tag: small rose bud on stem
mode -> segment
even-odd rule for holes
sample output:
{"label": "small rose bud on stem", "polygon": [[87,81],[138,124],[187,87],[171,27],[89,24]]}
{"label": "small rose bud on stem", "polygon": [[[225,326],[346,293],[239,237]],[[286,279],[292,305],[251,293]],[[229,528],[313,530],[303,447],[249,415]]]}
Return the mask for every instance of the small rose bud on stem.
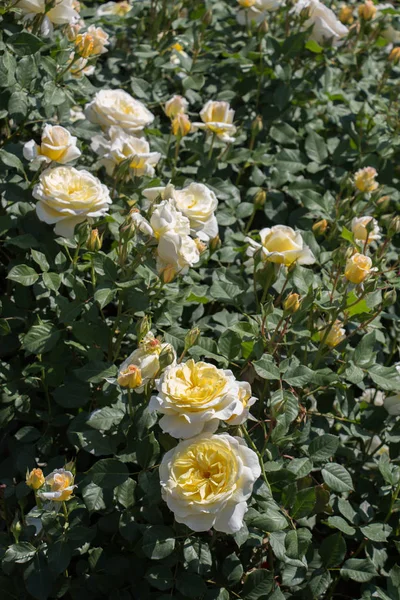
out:
{"label": "small rose bud on stem", "polygon": [[138,323],[136,327],[136,330],[138,341],[139,344],[151,329],[151,317],[147,315],[145,315]]}
{"label": "small rose bud on stem", "polygon": [[103,235],[99,235],[98,229],[93,229],[90,233],[86,243],[87,249],[92,252],[96,252],[100,250],[102,246]]}
{"label": "small rose bud on stem", "polygon": [[290,293],[287,297],[283,303],[283,307],[284,311],[290,314],[292,314],[298,311],[300,307],[301,303],[301,300],[299,294],[295,293]]}
{"label": "small rose bud on stem", "polygon": [[312,231],[317,235],[318,235],[322,236],[326,231],[328,227],[328,222],[325,218],[321,220],[316,222],[312,227]]}

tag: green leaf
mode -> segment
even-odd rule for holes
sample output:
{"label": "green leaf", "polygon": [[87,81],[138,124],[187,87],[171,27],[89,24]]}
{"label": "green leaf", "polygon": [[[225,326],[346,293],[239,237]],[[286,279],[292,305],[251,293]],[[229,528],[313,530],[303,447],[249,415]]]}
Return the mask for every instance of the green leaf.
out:
{"label": "green leaf", "polygon": [[154,560],[160,560],[165,558],[173,552],[175,547],[175,542],[174,533],[172,529],[166,526],[160,525],[154,525],[147,528],[143,536],[142,545],[142,550],[147,557]]}
{"label": "green leaf", "polygon": [[130,478],[128,478],[125,482],[118,486],[115,490],[115,495],[116,499],[124,508],[128,508],[133,505],[134,505],[135,501],[135,497],[136,481]]}
{"label": "green leaf", "polygon": [[174,576],[170,568],[166,566],[162,565],[154,565],[149,567],[146,572],[145,578],[151,586],[157,589],[162,591],[169,590],[174,584]]}
{"label": "green leaf", "polygon": [[49,269],[49,264],[46,257],[42,252],[32,249],[31,252],[32,257],[35,262],[39,265],[43,272],[44,271],[48,271]]}
{"label": "green leaf", "polygon": [[[3,164],[9,167],[15,168],[16,169],[20,172],[24,174],[25,173],[23,165],[21,161],[18,157],[13,154],[1,149],[0,152],[0,159]],[[11,240],[8,241],[11,242]]]}
{"label": "green leaf", "polygon": [[125,414],[121,409],[106,406],[93,412],[87,422],[88,425],[93,428],[99,430],[104,430],[106,431],[118,425],[121,421]]}
{"label": "green leaf", "polygon": [[319,54],[323,52],[323,47],[321,47],[315,40],[311,40],[311,39],[307,41],[305,45],[305,48],[316,54]]}
{"label": "green leaf", "polygon": [[395,564],[389,573],[389,577],[387,579],[387,590],[389,595],[392,600],[400,600],[400,566]]}
{"label": "green leaf", "polygon": [[257,374],[264,379],[269,380],[280,380],[280,375],[278,367],[275,364],[272,357],[268,354],[264,354],[261,358],[253,363],[255,369]]}
{"label": "green leaf", "polygon": [[314,508],[316,500],[316,495],[315,488],[311,487],[310,488],[300,489],[296,494],[295,501],[291,511],[291,515],[293,519],[300,519],[310,515]]}
{"label": "green leaf", "polygon": [[72,550],[66,538],[62,537],[50,544],[49,543],[47,555],[48,560],[48,564],[50,571],[56,575],[59,575],[67,569],[71,559],[72,555]]}
{"label": "green leaf", "polygon": [[311,593],[312,599],[324,598],[324,595],[328,589],[331,582],[332,578],[329,571],[319,569],[314,571],[312,577],[309,582],[308,587]]}
{"label": "green leaf", "polygon": [[57,344],[61,336],[61,332],[55,326],[50,323],[40,323],[42,324],[32,326],[28,333],[22,336],[22,347],[30,353],[33,354],[43,354],[53,349]]}
{"label": "green leaf", "polygon": [[21,56],[35,54],[45,43],[38,37],[25,31],[23,31],[9,37],[7,42],[13,49],[15,53]]}
{"label": "green leaf", "polygon": [[22,564],[28,562],[35,556],[36,552],[36,548],[31,544],[27,542],[22,542],[10,545],[5,553],[3,560],[6,563],[13,563]]}
{"label": "green leaf", "polygon": [[343,538],[341,533],[335,533],[325,538],[322,543],[319,549],[319,553],[322,559],[324,566],[328,568],[333,568],[340,564],[343,560],[346,554],[346,544]]}
{"label": "green leaf", "polygon": [[311,160],[319,164],[324,162],[328,156],[328,151],[324,139],[314,131],[310,131],[310,132],[306,138],[305,145],[305,149],[308,156]]}
{"label": "green leaf", "polygon": [[101,383],[107,378],[115,376],[117,372],[117,368],[115,365],[98,361],[92,361],[86,365],[81,368],[74,371],[74,373],[80,380],[85,381],[92,383]]}
{"label": "green leaf", "polygon": [[91,512],[105,510],[106,506],[103,495],[103,488],[99,486],[94,483],[90,483],[82,489],[82,496],[87,509]]}
{"label": "green leaf", "polygon": [[322,470],[322,476],[325,482],[330,488],[332,490],[336,492],[344,492],[351,491],[354,489],[352,480],[351,476],[347,470],[341,465],[334,463],[328,463]]}
{"label": "green leaf", "polygon": [[157,441],[153,432],[151,432],[147,437],[142,440],[138,441],[136,452],[137,460],[140,466],[144,469],[146,469],[156,464],[159,455],[160,449],[158,441]]}
{"label": "green leaf", "polygon": [[117,291],[116,289],[104,288],[96,290],[96,291],[94,295],[94,298],[99,305],[101,309],[102,309],[111,302],[112,302]]}
{"label": "green leaf", "polygon": [[268,508],[268,510],[262,513],[259,513],[253,509],[246,517],[248,524],[261,530],[265,532],[273,532],[282,530],[287,528],[288,524],[286,517],[279,511],[275,509]]}
{"label": "green leaf", "polygon": [[329,525],[330,526],[335,528],[348,535],[352,536],[356,533],[356,529],[348,524],[342,517],[338,516],[331,516],[330,518],[329,516],[327,521]]}
{"label": "green leaf", "polygon": [[7,278],[20,284],[24,286],[30,286],[34,284],[38,280],[39,276],[32,268],[26,265],[21,264],[16,266],[12,268],[7,276]]}
{"label": "green leaf", "polygon": [[296,530],[291,530],[286,534],[285,541],[285,546],[287,554],[290,558],[297,559],[301,559],[305,554],[312,539],[312,534],[308,529],[304,528],[300,528]]}
{"label": "green leaf", "polygon": [[98,461],[91,467],[87,473],[87,479],[99,486],[105,488],[114,488],[119,485],[120,485],[126,481],[129,475],[126,465],[117,459],[104,459]]}
{"label": "green leaf", "polygon": [[212,565],[212,557],[209,546],[205,541],[200,538],[198,539],[187,538],[183,545],[183,554],[189,570],[198,574],[204,576],[210,573]]}
{"label": "green leaf", "polygon": [[234,552],[226,557],[222,564],[222,574],[226,582],[229,587],[233,586],[239,583],[242,577],[243,573],[243,567],[241,561]]}
{"label": "green leaf", "polygon": [[43,273],[42,277],[44,285],[49,289],[53,291],[58,291],[59,288],[61,284],[61,278],[59,274],[51,272],[51,273],[45,272],[47,273]]}
{"label": "green leaf", "polygon": [[313,439],[310,444],[308,450],[311,457],[313,461],[324,461],[328,459],[334,455],[339,446],[339,437],[329,434],[324,434],[321,436],[319,436]]}
{"label": "green leaf", "polygon": [[340,575],[345,579],[351,579],[356,582],[363,583],[370,581],[377,574],[374,566],[369,559],[363,559],[351,558],[346,561],[340,571]]}
{"label": "green leaf", "polygon": [[388,538],[392,531],[392,527],[386,524],[380,523],[373,523],[375,524],[370,524],[360,528],[364,536],[371,540],[375,542],[386,542]]}
{"label": "green leaf", "polygon": [[24,574],[25,583],[27,591],[37,600],[47,600],[50,595],[53,583],[53,576],[47,565],[47,563],[43,554],[37,554],[34,560],[25,571]]}
{"label": "green leaf", "polygon": [[395,366],[389,367],[384,367],[383,365],[375,364],[370,367],[368,371],[371,378],[378,386],[384,390],[391,391],[400,391],[400,375]]}
{"label": "green leaf", "polygon": [[265,569],[256,569],[249,574],[246,578],[242,593],[244,600],[259,600],[272,591],[273,587],[273,576],[271,572]]}
{"label": "green leaf", "polygon": [[205,592],[207,591],[207,587],[204,581],[200,576],[193,573],[181,572],[178,576],[176,580],[176,587],[178,591],[182,594],[184,598],[195,598],[202,597]]}

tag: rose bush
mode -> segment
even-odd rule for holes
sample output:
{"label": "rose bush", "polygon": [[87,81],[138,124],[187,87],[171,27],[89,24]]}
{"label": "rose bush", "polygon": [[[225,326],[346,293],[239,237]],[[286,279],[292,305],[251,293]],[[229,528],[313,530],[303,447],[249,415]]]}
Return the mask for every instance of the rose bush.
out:
{"label": "rose bush", "polygon": [[400,122],[399,118],[400,10],[394,1],[257,0],[102,2],[6,0],[0,6],[0,208],[2,293],[0,307],[0,503],[1,597],[22,600],[186,600],[399,599],[400,582],[400,367],[399,346]]}

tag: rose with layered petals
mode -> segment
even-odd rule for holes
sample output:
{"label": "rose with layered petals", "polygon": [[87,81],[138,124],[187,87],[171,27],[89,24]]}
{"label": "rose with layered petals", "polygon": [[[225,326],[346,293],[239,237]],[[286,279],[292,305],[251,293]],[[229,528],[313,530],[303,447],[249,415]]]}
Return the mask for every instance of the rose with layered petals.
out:
{"label": "rose with layered petals", "polygon": [[41,468],[35,468],[29,472],[27,472],[26,481],[26,485],[32,489],[37,490],[43,486],[45,482],[45,479]]}
{"label": "rose with layered petals", "polygon": [[228,421],[232,418],[241,417],[248,406],[254,403],[255,399],[251,398],[251,390],[249,384],[242,382],[237,382],[231,370],[222,370],[207,362],[196,362],[192,358],[185,363],[169,367],[156,383],[158,395],[151,398],[149,409],[156,410],[164,415],[160,421],[160,426],[164,431],[177,438],[188,438],[207,431],[214,432],[217,428],[220,420]]}
{"label": "rose with layered petals", "polygon": [[375,168],[371,167],[365,167],[357,171],[354,176],[354,182],[355,186],[360,192],[365,193],[370,193],[376,190],[380,186],[375,180],[378,174]]}
{"label": "rose with layered petals", "polygon": [[296,14],[301,15],[305,11],[308,16],[302,27],[306,29],[312,28],[310,39],[322,44],[327,41],[331,41],[333,45],[337,45],[348,33],[348,28],[342,24],[331,9],[318,0],[298,0],[293,10]]}
{"label": "rose with layered petals", "polygon": [[85,58],[96,56],[107,52],[108,51],[106,47],[110,44],[108,34],[100,27],[96,27],[92,24],[86,32],[78,34],[75,39],[75,51],[81,56]]}
{"label": "rose with layered petals", "polygon": [[157,249],[157,268],[160,275],[167,269],[171,278],[178,274],[186,274],[190,267],[194,266],[200,259],[200,255],[199,250],[194,240],[188,235],[183,235],[174,231],[170,231],[159,238]]}
{"label": "rose with layered petals", "polygon": [[162,155],[158,152],[150,152],[150,148],[149,144],[145,139],[132,136],[119,127],[111,127],[108,132],[108,138],[100,135],[94,137],[91,144],[91,148],[101,157],[100,164],[104,165],[108,174],[112,175],[115,167],[130,158],[129,168],[132,176],[147,176],[152,177],[155,172],[155,168]]}
{"label": "rose with layered petals", "polygon": [[346,279],[352,283],[357,285],[363,282],[367,277],[370,273],[372,269],[372,262],[371,258],[360,253],[356,253],[351,257],[347,261],[345,269],[345,275]]}
{"label": "rose with layered petals", "polygon": [[43,130],[40,145],[36,144],[34,140],[29,141],[24,145],[23,154],[26,160],[33,161],[38,164],[43,163],[58,162],[56,163],[65,164],[74,160],[80,156],[81,152],[77,146],[77,138],[71,135],[68,130],[61,126],[54,126],[46,124]]}
{"label": "rose with layered petals", "polygon": [[[150,218],[150,224],[153,230],[154,236],[158,239],[169,233],[175,233],[181,235],[189,235],[190,231],[190,224],[189,219],[176,209],[174,203],[168,200],[164,200],[155,206]],[[152,188],[160,190],[162,188]]]}
{"label": "rose with layered petals", "polygon": [[89,218],[103,216],[107,213],[112,202],[108,188],[104,185],[94,176],[86,170],[78,170],[72,167],[61,166],[46,170],[40,175],[38,184],[33,188],[33,196],[39,201],[36,206],[36,210],[38,218],[48,224],[56,224],[54,232],[64,237],[73,237],[75,225],[83,222]]}
{"label": "rose with layered petals", "polygon": [[329,326],[323,328],[320,332],[320,336],[321,342],[323,339],[325,344],[332,348],[336,346],[343,341],[346,337],[346,330],[342,327],[343,323],[337,319],[334,324],[330,328],[328,333],[326,336],[326,331]]}
{"label": "rose with layered petals", "polygon": [[351,228],[355,239],[364,242],[370,243],[373,241],[377,241],[381,239],[380,230],[378,223],[372,216],[365,216],[363,217],[354,217],[351,224]]}
{"label": "rose with layered petals", "polygon": [[154,120],[154,115],[139,101],[123,90],[119,89],[115,90],[109,90],[105,89],[97,92],[94,98],[85,108],[86,117],[93,123],[98,124],[104,128],[117,126],[131,133],[141,131]]}
{"label": "rose with layered petals", "polygon": [[179,95],[173,95],[166,103],[164,109],[165,114],[172,120],[179,114],[186,113],[189,104],[187,100],[183,97]]}
{"label": "rose with layered petals", "polygon": [[51,501],[62,502],[70,500],[73,494],[74,487],[78,487],[74,483],[74,477],[72,473],[63,469],[56,469],[45,478],[44,488],[38,492],[38,496],[42,499]]}
{"label": "rose with layered petals", "polygon": [[236,127],[233,125],[234,111],[230,106],[228,102],[220,101],[213,101],[209,100],[204,106],[200,113],[200,116],[203,122],[193,123],[193,129],[206,129],[214,134],[223,141],[228,142],[234,141],[234,137],[232,137],[236,132]]}
{"label": "rose with layered petals", "polygon": [[261,472],[258,458],[255,452],[247,447],[242,439],[225,434],[217,435],[204,434],[182,442],[165,454],[160,465],[160,480],[163,498],[174,515],[177,522],[185,524],[194,531],[206,531],[212,528],[225,533],[235,533],[242,527],[244,515],[247,510],[247,500],[251,495],[255,481],[259,478]]}
{"label": "rose with layered petals", "polygon": [[259,233],[261,239],[261,243],[256,242],[250,238],[246,238],[250,245],[247,251],[247,255],[253,257],[255,253],[259,251],[262,260],[282,264],[288,266],[296,262],[301,265],[307,265],[315,263],[315,258],[309,247],[306,246],[300,233],[287,226],[277,225],[270,228],[262,229]]}
{"label": "rose with layered petals", "polygon": [[[141,393],[146,385],[158,375],[160,375],[160,364],[159,360],[160,354],[168,349],[171,351],[174,363],[176,359],[176,355],[171,345],[167,343],[161,343],[158,339],[154,337],[153,333],[149,331],[139,344],[139,347],[132,352],[129,356],[121,365],[118,374],[118,382],[121,387],[127,387],[133,389],[136,393]],[[139,381],[138,372],[140,376]]]}

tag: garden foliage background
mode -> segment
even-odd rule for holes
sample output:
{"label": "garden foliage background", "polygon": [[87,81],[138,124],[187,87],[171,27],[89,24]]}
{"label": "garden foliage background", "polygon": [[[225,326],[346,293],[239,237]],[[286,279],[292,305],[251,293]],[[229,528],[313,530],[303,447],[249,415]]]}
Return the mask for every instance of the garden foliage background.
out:
{"label": "garden foliage background", "polygon": [[[392,43],[384,34],[390,26],[399,29],[400,11],[387,5],[369,20],[358,15],[358,4],[352,4],[348,33],[337,45],[309,40],[311,29],[287,1],[256,24],[236,22],[240,6],[232,1],[178,2],[135,1],[127,14],[97,14],[98,3],[82,4],[80,14],[87,24],[101,26],[111,38],[106,52],[90,62],[96,66],[91,76],[72,77],[69,68],[74,45],[61,25],[47,38],[11,1],[3,2],[0,69],[2,298],[1,311],[1,498],[2,598],[136,599],[199,598],[206,600],[310,598],[400,599],[400,502],[399,427],[398,318],[399,186],[400,143],[399,71]],[[196,533],[176,520],[161,497],[158,464],[177,441],[159,428],[157,412],[146,410],[152,389],[130,394],[115,381],[120,364],[135,348],[151,318],[151,331],[173,346],[178,356],[210,362],[249,382],[258,401],[249,409],[255,420],[228,429],[257,452],[264,470],[255,484],[242,529],[231,535],[212,530]],[[102,237],[102,246],[90,243],[90,224],[80,224],[73,237],[60,237],[37,216],[32,191],[42,167],[31,166],[22,153],[25,142],[39,141],[45,124],[61,124],[76,138],[82,153],[73,166],[91,171],[109,188],[112,199],[108,214],[92,219]],[[157,270],[153,247],[131,223],[130,208],[138,208],[146,215],[142,189],[170,182],[179,189],[193,181],[206,184],[217,195],[219,235],[203,247],[200,262],[172,279]],[[100,89],[123,89],[143,103],[156,117],[143,131],[152,151],[161,153],[155,175],[126,178],[127,162],[108,175],[90,145],[101,126],[77,115]],[[190,121],[199,122],[199,112],[208,100],[224,100],[234,108],[237,131],[230,143],[201,130],[176,136],[162,107],[175,93],[187,98]],[[249,264],[247,235],[258,241],[259,229],[284,224],[298,230],[316,258],[315,264],[286,267],[257,258]],[[35,493],[25,484],[26,471],[40,466],[46,474],[65,467],[75,475],[76,490],[63,510],[35,508]],[[354,249],[371,257],[375,269],[361,286],[345,283],[346,263]],[[352,233],[352,218],[371,214],[379,223],[382,239],[361,246]],[[379,187],[368,194],[354,187],[354,173],[364,167],[376,168]],[[323,327],[339,319],[346,332],[338,345],[328,345]],[[299,294],[301,302],[285,308],[282,303],[290,292]],[[339,15],[340,5],[326,2]],[[392,398],[389,411],[382,395]]]}

